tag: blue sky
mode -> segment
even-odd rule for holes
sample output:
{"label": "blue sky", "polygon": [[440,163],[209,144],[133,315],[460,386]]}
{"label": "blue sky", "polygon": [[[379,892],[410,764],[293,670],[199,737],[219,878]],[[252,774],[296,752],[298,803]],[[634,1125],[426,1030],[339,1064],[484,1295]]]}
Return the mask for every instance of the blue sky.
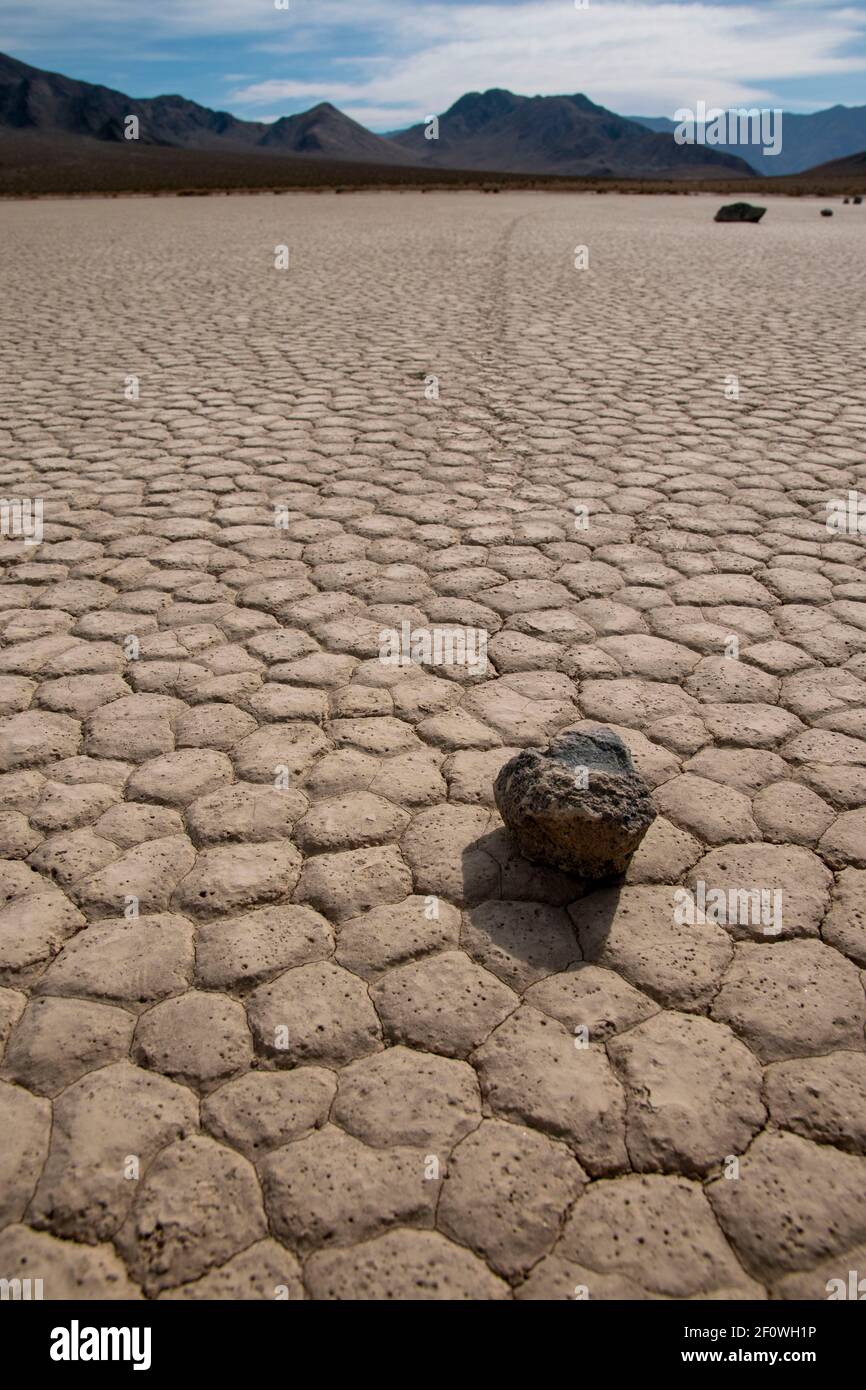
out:
{"label": "blue sky", "polygon": [[529,95],[580,91],[622,114],[672,115],[679,106],[745,104],[808,111],[835,104],[866,105],[866,4],[821,0],[590,0],[586,9],[569,0],[288,0],[288,10],[275,7],[281,0],[57,0],[0,0],[0,49],[30,63],[142,97],[174,92],[245,117],[269,121],[328,99],[374,130],[395,129],[446,109],[462,92],[500,86]]}

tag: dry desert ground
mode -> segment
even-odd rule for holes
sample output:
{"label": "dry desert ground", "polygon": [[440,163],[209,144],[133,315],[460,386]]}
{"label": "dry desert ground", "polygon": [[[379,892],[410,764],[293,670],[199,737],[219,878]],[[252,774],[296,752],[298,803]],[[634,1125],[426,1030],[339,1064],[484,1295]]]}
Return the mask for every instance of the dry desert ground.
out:
{"label": "dry desert ground", "polygon": [[[771,198],[761,226],[715,226],[716,198],[404,192],[22,202],[2,205],[0,445],[5,506],[0,613],[0,1017],[5,1048],[0,1085],[0,1277],[43,1277],[46,1298],[825,1299],[828,1279],[866,1270],[866,592],[856,490],[866,475],[866,209]],[[623,883],[595,890],[518,857],[493,806],[492,779],[514,751],[599,722],[620,732],[651,787],[658,814]],[[397,665],[381,659],[384,631],[456,629],[484,661]],[[773,922],[688,913],[688,904],[716,889],[765,891]],[[26,544],[18,499],[43,504],[42,543]]]}

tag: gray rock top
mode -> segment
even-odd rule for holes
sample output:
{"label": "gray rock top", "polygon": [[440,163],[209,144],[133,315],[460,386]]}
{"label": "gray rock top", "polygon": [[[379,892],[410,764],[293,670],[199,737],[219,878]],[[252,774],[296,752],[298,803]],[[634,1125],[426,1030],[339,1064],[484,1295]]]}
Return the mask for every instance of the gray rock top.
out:
{"label": "gray rock top", "polygon": [[497,807],[519,851],[527,858],[591,881],[609,878],[624,873],[631,858],[656,815],[649,797],[649,788],[636,771],[624,742],[614,731],[604,728],[590,732],[568,732],[551,741],[546,749],[524,749],[502,768],[493,787]]}

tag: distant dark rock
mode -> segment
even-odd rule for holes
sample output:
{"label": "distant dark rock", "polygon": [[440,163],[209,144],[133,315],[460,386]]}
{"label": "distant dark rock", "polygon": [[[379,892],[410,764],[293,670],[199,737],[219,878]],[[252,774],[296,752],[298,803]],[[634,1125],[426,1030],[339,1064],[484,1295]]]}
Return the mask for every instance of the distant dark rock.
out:
{"label": "distant dark rock", "polygon": [[821,217],[833,217],[833,209],[825,208],[821,210]]}
{"label": "distant dark rock", "polygon": [[744,202],[738,202],[721,207],[716,214],[714,220],[718,222],[737,222],[756,223],[760,221],[767,209]]}
{"label": "distant dark rock", "polygon": [[553,740],[546,749],[525,749],[504,765],[493,787],[497,807],[520,852],[527,858],[592,881],[621,875],[656,816],[647,785],[634,767],[624,742],[610,730],[601,728],[591,733],[568,732]]}
{"label": "distant dark rock", "polygon": [[852,200],[855,205],[861,205],[863,200],[861,195],[855,195]]}

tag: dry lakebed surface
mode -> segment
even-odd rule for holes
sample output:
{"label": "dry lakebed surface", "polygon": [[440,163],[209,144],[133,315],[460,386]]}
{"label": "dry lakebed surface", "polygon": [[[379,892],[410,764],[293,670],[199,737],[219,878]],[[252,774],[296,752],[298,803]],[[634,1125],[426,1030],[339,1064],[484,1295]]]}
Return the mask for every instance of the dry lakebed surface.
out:
{"label": "dry lakebed surface", "polygon": [[[866,476],[866,209],[770,197],[760,226],[714,225],[718,197],[400,192],[6,202],[2,207],[0,385],[3,533],[0,551],[0,1276],[43,1276],[46,1298],[824,1299],[828,1280],[866,1267],[866,581],[858,488]],[[621,882],[595,886],[520,858],[494,809],[493,782],[505,760],[564,731],[604,726],[618,732],[651,790],[657,816]],[[421,640],[419,662],[382,654],[392,634]]]}

